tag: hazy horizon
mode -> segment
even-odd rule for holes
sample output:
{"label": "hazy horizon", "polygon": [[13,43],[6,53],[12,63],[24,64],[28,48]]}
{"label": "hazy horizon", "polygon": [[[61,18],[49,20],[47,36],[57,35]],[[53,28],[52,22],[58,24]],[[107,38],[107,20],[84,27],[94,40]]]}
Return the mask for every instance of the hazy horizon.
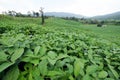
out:
{"label": "hazy horizon", "polygon": [[14,10],[14,11],[23,13],[27,13],[29,11],[39,11],[40,6],[41,7],[44,7],[44,12],[66,12],[71,13],[78,14],[90,17],[92,16],[103,15],[112,13],[120,11],[120,0],[58,0],[60,1],[56,0],[42,0],[44,1],[40,0],[41,1],[35,0],[10,0],[12,1],[6,0],[0,0],[0,13],[2,13],[2,11]]}

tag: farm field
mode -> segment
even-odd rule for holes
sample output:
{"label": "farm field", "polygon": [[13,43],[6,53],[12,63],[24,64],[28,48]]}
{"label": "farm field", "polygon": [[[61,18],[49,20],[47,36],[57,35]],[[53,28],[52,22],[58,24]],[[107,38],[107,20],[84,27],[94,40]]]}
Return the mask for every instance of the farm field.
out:
{"label": "farm field", "polygon": [[116,25],[118,26],[114,25],[108,25],[105,27],[100,28],[102,27],[96,27],[96,25],[84,25],[80,27],[82,28],[82,29],[87,31],[88,30],[90,32],[94,32],[94,34],[97,34],[95,35],[104,39],[106,39],[110,41],[118,44],[119,46],[120,44],[120,40],[119,42],[120,38],[120,26]]}
{"label": "farm field", "polygon": [[[69,26],[72,30],[72,28],[76,29],[75,28],[80,32],[84,32],[82,33],[86,32],[85,33],[93,35],[97,37],[102,37],[100,38],[106,39],[110,41],[118,44],[119,46],[120,44],[120,40],[119,42],[120,38],[120,26],[118,25],[108,25],[105,27],[97,27],[96,25],[86,24],[82,24],[79,22],[70,21],[62,20],[57,21],[59,20],[55,20],[57,22],[53,22],[55,21],[53,20],[50,21],[54,21],[51,23],[54,23],[53,26],[54,24],[58,26],[56,26],[57,27],[61,28],[63,25],[64,28],[66,25],[67,29]],[[62,26],[60,27],[59,27],[61,24]]]}
{"label": "farm field", "polygon": [[107,25],[107,27],[98,27],[95,25],[86,24],[82,24],[82,23],[69,20],[65,20],[58,18],[49,18],[45,20],[45,24],[44,25],[40,25],[40,18],[21,18],[5,16],[0,16],[0,70],[0,79],[5,80],[119,80],[120,78],[120,26],[111,25]]}

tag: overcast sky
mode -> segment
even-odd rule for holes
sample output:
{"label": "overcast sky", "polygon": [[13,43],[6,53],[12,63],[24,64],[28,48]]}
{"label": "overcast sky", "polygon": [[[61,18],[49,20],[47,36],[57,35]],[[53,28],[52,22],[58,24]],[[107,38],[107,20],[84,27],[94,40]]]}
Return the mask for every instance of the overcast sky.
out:
{"label": "overcast sky", "polygon": [[17,11],[18,12],[27,13],[29,11],[39,11],[40,6],[41,7],[44,7],[44,11],[47,12],[69,12],[83,15],[88,16],[102,15],[118,11],[120,11],[120,0],[0,0],[0,12],[4,11],[13,10]]}

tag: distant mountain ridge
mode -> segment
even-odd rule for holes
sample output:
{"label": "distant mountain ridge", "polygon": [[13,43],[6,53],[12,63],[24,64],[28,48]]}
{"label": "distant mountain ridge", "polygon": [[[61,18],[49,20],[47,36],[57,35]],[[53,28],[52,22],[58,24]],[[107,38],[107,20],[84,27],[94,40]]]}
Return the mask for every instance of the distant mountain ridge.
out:
{"label": "distant mountain ridge", "polygon": [[118,12],[116,12],[104,15],[91,17],[93,19],[95,19],[105,20],[109,19],[120,20],[120,11]]}
{"label": "distant mountain ridge", "polygon": [[87,18],[94,19],[105,20],[109,19],[120,20],[120,11],[112,13],[109,14],[101,15],[100,16],[98,15],[99,16],[87,17],[83,15],[71,13],[65,12],[47,12],[43,13],[47,16],[51,16],[60,17],[71,17],[84,18],[82,17]]}
{"label": "distant mountain ridge", "polygon": [[63,17],[74,17],[81,18],[85,17],[85,16],[77,14],[64,12],[46,12],[45,15],[48,16]]}

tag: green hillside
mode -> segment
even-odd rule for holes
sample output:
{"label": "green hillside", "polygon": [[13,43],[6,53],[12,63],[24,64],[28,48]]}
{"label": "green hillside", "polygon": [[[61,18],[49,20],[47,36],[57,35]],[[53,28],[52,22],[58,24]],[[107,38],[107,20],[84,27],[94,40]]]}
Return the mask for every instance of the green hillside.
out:
{"label": "green hillside", "polygon": [[100,38],[105,39],[118,44],[120,45],[120,40],[119,42],[120,38],[120,26],[118,25],[108,25],[105,27],[97,27],[96,23],[95,25],[87,24],[82,24],[82,23],[69,20],[65,20],[57,18],[52,18],[47,20],[47,24],[45,24],[45,28],[46,26],[48,30],[48,27],[50,31],[51,29],[54,30],[54,28],[56,32],[56,30],[59,31],[63,31],[61,32],[65,31],[72,32],[85,33],[85,34]]}
{"label": "green hillside", "polygon": [[41,20],[39,19],[41,18],[20,18],[15,17],[3,16],[1,14],[0,19],[0,79],[5,80],[119,80],[120,78],[120,40],[120,32],[120,26],[108,25],[105,27],[97,27],[96,25],[82,24],[82,23],[69,20],[65,20],[58,18],[49,18],[45,20],[45,24],[44,25],[40,25]]}
{"label": "green hillside", "polygon": [[120,11],[118,12],[116,12],[109,14],[98,16],[90,17],[93,19],[106,20],[120,20]]}

